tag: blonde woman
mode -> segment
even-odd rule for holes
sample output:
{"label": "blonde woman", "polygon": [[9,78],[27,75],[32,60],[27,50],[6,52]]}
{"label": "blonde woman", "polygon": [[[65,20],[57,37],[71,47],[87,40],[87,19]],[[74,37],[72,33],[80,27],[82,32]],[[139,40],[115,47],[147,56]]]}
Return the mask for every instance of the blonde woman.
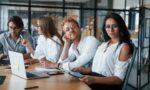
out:
{"label": "blonde woman", "polygon": [[[45,67],[46,66],[52,62],[55,63],[58,61],[60,54],[62,50],[63,44],[63,40],[62,42],[61,37],[59,33],[58,33],[54,23],[51,17],[50,17],[42,16],[44,17],[40,17],[37,21],[37,30],[39,34],[38,40],[37,41],[37,45],[35,49],[35,50],[31,47],[30,43],[26,42],[28,41],[26,40],[23,41],[23,45],[27,47],[30,51],[31,52],[31,56],[33,59],[37,59],[41,61],[40,62],[41,66]],[[29,62],[31,61],[32,63],[32,60],[29,60]]]}

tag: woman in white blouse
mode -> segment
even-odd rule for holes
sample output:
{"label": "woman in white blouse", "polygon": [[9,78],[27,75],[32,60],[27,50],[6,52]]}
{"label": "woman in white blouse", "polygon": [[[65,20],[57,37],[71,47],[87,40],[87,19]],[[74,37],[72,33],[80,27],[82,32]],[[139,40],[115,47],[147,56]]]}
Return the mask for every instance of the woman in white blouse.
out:
{"label": "woman in white blouse", "polygon": [[[55,64],[58,60],[62,50],[63,42],[61,39],[61,37],[59,33],[58,33],[54,23],[51,17],[42,16],[44,17],[40,17],[37,21],[37,30],[39,34],[39,35],[36,48],[35,50],[31,47],[30,43],[25,40],[22,42],[24,46],[25,46],[29,49],[31,53],[31,57],[34,59],[36,59],[40,60],[40,64],[43,66],[45,66],[45,63],[49,63],[54,62]],[[31,61],[32,63],[32,60]]]}
{"label": "woman in white blouse", "polygon": [[104,21],[103,29],[102,33],[103,31],[104,38],[106,42],[102,43],[98,48],[95,55],[93,60],[92,67],[90,68],[82,68],[84,67],[74,68],[73,71],[75,71],[80,72],[84,74],[92,74],[90,75],[85,75],[84,77],[80,78],[80,80],[86,82],[92,89],[93,90],[121,90],[121,86],[123,82],[125,75],[129,62],[129,60],[133,52],[133,46],[130,37],[130,35],[125,24],[124,20],[119,15],[114,13],[109,13],[111,14],[107,15]]}

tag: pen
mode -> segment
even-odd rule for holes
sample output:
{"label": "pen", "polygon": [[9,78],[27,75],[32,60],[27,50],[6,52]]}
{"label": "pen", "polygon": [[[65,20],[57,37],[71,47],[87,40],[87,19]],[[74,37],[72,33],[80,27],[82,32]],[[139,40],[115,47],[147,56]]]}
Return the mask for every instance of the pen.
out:
{"label": "pen", "polygon": [[40,87],[38,86],[31,86],[29,87],[25,87],[25,90],[28,89],[32,89]]}
{"label": "pen", "polygon": [[23,37],[24,36],[20,35],[20,38],[23,39]]}

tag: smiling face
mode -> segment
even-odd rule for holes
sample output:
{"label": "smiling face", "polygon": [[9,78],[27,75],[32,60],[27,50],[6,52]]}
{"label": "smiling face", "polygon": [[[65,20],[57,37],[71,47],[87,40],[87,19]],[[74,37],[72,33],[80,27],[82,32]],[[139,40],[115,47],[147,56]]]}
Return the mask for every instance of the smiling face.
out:
{"label": "smiling face", "polygon": [[68,38],[72,41],[76,41],[75,40],[80,38],[81,32],[78,26],[73,22],[65,22],[63,26],[63,30],[67,37]]}
{"label": "smiling face", "polygon": [[108,35],[111,39],[118,39],[119,37],[119,27],[116,21],[112,18],[108,18],[106,21],[105,25],[105,29]]}

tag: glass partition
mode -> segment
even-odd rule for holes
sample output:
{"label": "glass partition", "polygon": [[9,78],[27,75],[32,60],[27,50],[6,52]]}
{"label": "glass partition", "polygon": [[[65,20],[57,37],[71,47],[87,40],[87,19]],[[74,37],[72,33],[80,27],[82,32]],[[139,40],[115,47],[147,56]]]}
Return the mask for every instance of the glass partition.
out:
{"label": "glass partition", "polygon": [[6,31],[7,29],[7,22],[9,18],[10,17],[15,15],[16,16],[20,16],[22,18],[24,25],[25,28],[26,26],[27,21],[28,23],[28,8],[27,7],[17,6],[8,6],[10,7],[6,6],[0,6],[0,11],[1,9],[0,16],[0,30],[2,31]]}
{"label": "glass partition", "polygon": [[23,5],[28,5],[28,1],[30,0],[0,0],[0,4],[4,4],[15,5],[20,5],[18,6]]}

